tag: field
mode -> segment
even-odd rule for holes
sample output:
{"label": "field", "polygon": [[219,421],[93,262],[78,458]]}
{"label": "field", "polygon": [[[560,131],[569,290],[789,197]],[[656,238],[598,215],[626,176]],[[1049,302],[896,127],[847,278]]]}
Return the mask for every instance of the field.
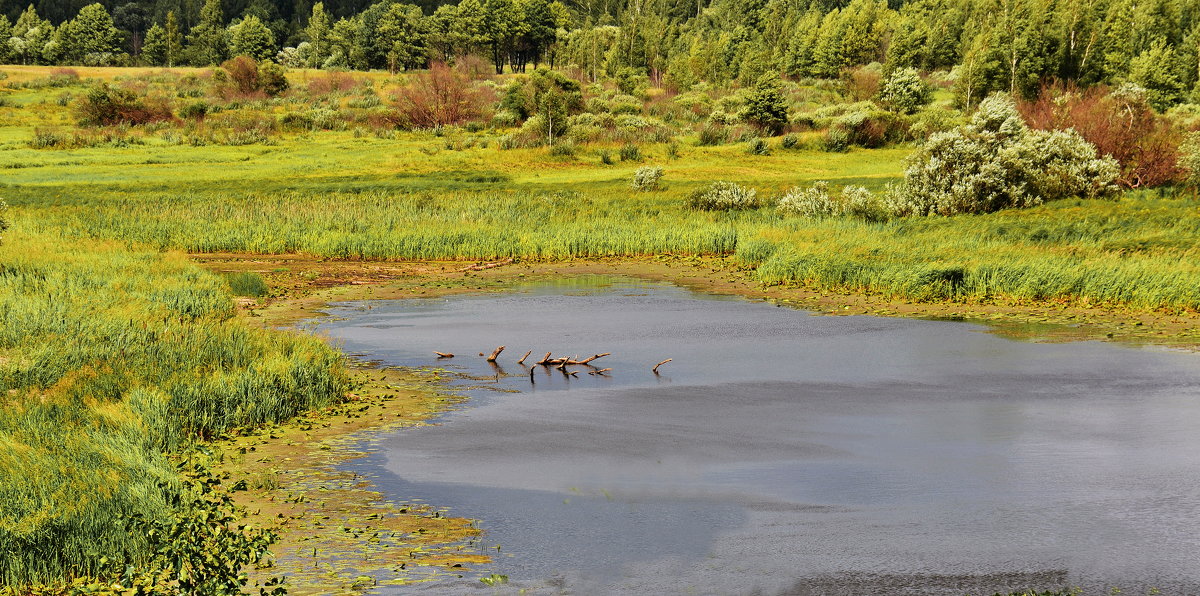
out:
{"label": "field", "polygon": [[[759,283],[949,304],[1064,305],[1156,314],[1200,312],[1200,203],[1188,193],[1141,191],[1110,201],[1071,200],[984,215],[867,221],[847,217],[811,218],[779,215],[770,202],[788,189],[822,180],[879,190],[901,178],[911,143],[830,153],[817,147],[818,133],[800,133],[802,143],[786,149],[770,138],[767,156],[747,152],[748,141],[702,146],[689,128],[665,140],[636,143],[637,155],[618,157],[630,144],[608,140],[559,149],[536,147],[501,149],[509,129],[448,127],[434,131],[383,131],[355,121],[329,129],[279,129],[235,139],[220,136],[221,123],[279,122],[294,104],[261,100],[239,102],[190,132],[172,125],[82,131],[75,127],[72,102],[98,80],[122,79],[149,89],[179,84],[177,75],[126,69],[78,69],[79,78],[57,76],[45,67],[0,67],[14,86],[0,90],[0,197],[9,203],[12,225],[0,247],[0,434],[0,585],[55,581],[73,575],[102,575],[101,555],[144,562],[153,547],[107,520],[152,515],[184,488],[173,461],[196,443],[249,426],[278,422],[342,400],[350,384],[341,355],[315,339],[254,328],[236,314],[229,284],[191,262],[186,253],[300,254],[327,259],[555,262],[670,254],[710,256],[728,270],[746,270]],[[712,212],[686,208],[687,195],[719,180],[755,188],[764,205],[744,211]],[[647,164],[665,169],[664,188],[645,193],[630,187],[635,170]],[[343,106],[359,96],[352,89],[302,100]],[[325,75],[298,71],[290,75],[298,89]],[[38,149],[40,138],[67,140]],[[210,135],[192,143],[186,135]]]}

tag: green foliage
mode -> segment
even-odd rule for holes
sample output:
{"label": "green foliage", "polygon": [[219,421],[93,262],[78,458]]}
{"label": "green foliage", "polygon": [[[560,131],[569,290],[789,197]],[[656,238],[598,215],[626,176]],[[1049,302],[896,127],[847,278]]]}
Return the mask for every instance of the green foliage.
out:
{"label": "green foliage", "polygon": [[661,180],[664,174],[663,168],[655,166],[645,166],[639,168],[635,171],[631,187],[635,190],[644,192],[661,190]]}
{"label": "green foliage", "polygon": [[261,20],[254,16],[248,16],[229,28],[229,50],[233,56],[247,56],[257,61],[264,61],[274,58],[276,51],[274,35]]}
{"label": "green foliage", "polygon": [[800,145],[800,136],[793,133],[790,133],[783,136],[780,142],[780,147],[783,149],[797,149]]}
{"label": "green foliage", "polygon": [[619,156],[621,161],[636,162],[642,161],[643,157],[639,146],[633,143],[625,143],[619,150]]}
{"label": "green foliage", "polygon": [[742,118],[747,121],[772,134],[779,134],[788,121],[788,103],[783,93],[783,87],[778,75],[772,71],[764,74],[759,78],[742,111]]}
{"label": "green foliage", "polygon": [[935,134],[909,159],[904,182],[892,195],[893,211],[906,215],[947,215],[988,212],[1002,209],[1026,207],[1070,197],[1098,198],[1112,196],[1119,190],[1115,184],[1120,168],[1111,157],[1098,158],[1095,148],[1074,131],[1033,131],[1025,124],[1011,99],[996,94],[984,101],[970,123],[953,131]]}
{"label": "green foliage", "polygon": [[760,206],[756,190],[744,187],[733,182],[713,182],[709,187],[696,190],[687,197],[686,204],[688,208],[703,211],[730,211],[756,209]]}
{"label": "green foliage", "polygon": [[755,138],[747,143],[746,154],[762,156],[770,155],[770,147],[766,140],[761,138]]}
{"label": "green foliage", "polygon": [[1129,81],[1145,89],[1148,101],[1155,110],[1162,112],[1179,103],[1183,98],[1183,86],[1172,67],[1176,62],[1174,50],[1159,39],[1149,48],[1136,56],[1130,63]]}
{"label": "green foliage", "polygon": [[879,100],[886,108],[906,114],[913,114],[932,101],[932,89],[921,79],[916,70],[910,67],[896,69],[887,76],[879,93]]}

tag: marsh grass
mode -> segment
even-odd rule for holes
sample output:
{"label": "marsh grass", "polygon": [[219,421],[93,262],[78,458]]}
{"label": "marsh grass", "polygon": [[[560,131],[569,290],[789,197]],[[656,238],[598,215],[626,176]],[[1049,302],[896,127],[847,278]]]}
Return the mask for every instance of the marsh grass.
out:
{"label": "marsh grass", "polygon": [[122,242],[67,242],[58,234],[32,232],[19,226],[0,248],[0,479],[0,585],[48,582],[101,571],[101,558],[137,561],[149,556],[145,537],[125,532],[118,520],[137,514],[153,520],[169,511],[170,492],[180,483],[167,454],[182,452],[197,439],[214,437],[233,429],[282,420],[342,398],[347,383],[340,355],[315,338],[252,329],[236,319],[223,281],[198,269],[181,256],[127,250]]}

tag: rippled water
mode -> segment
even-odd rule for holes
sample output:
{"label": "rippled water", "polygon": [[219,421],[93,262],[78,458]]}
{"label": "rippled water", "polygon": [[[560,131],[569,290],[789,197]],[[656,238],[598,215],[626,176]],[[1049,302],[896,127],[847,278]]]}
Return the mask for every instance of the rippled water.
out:
{"label": "rippled water", "polygon": [[[382,438],[371,456],[355,464],[395,499],[420,498],[481,522],[486,534],[481,548],[498,556],[486,573],[506,573],[513,581],[503,592],[525,587],[535,593],[726,594],[986,594],[1014,589],[1080,586],[1096,594],[1118,585],[1127,593],[1200,593],[1200,355],[1091,342],[1044,344],[1010,341],[971,324],[858,316],[824,317],[760,302],[699,295],[670,285],[589,276],[503,294],[345,304],[318,329],[341,340],[347,350],[399,366],[444,365],[487,380],[471,382],[514,391],[473,390],[469,406],[447,415],[439,426],[399,431]],[[596,364],[613,369],[608,377],[561,372],[514,363],[527,350],[565,355],[613,352]],[[488,589],[471,578],[407,589],[450,593]],[[506,344],[498,372],[475,354]],[[460,354],[437,363],[432,350]],[[656,377],[649,367],[672,357]]]}

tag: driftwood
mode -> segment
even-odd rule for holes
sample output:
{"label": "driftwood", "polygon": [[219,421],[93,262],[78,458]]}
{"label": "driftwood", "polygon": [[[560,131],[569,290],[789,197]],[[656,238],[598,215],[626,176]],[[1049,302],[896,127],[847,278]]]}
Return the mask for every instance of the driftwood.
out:
{"label": "driftwood", "polygon": [[523,365],[524,361],[529,357],[532,352],[532,350],[530,350],[525,353],[517,363],[520,365]]}
{"label": "driftwood", "polygon": [[502,345],[495,349],[487,359],[488,362],[492,362],[494,363],[497,359],[500,353],[507,347]]}
{"label": "driftwood", "polygon": [[514,259],[510,258],[505,260],[496,262],[478,264],[466,267],[458,270],[459,272],[474,271],[480,271],[494,268],[513,263]]}
{"label": "driftwood", "polygon": [[551,352],[547,352],[543,358],[535,364],[540,365],[547,365],[551,364],[550,360]]}
{"label": "driftwood", "polygon": [[586,365],[595,360],[602,358],[611,354],[612,353],[604,353],[602,354],[597,354],[585,359],[577,361],[573,359],[566,364],[575,365]]}
{"label": "driftwood", "polygon": [[670,362],[674,359],[668,358],[655,365],[652,369],[652,372],[657,375],[659,367],[660,367],[665,364]]}
{"label": "driftwood", "polygon": [[436,351],[432,352],[437,355],[440,358],[453,358],[455,354],[451,353],[444,353]]}
{"label": "driftwood", "polygon": [[566,366],[572,363],[573,358],[569,359],[563,359],[557,368],[562,371],[566,372]]}
{"label": "driftwood", "polygon": [[592,375],[607,376],[606,373],[612,370],[612,368],[603,368],[605,369],[600,369],[592,371],[588,371],[588,374]]}

